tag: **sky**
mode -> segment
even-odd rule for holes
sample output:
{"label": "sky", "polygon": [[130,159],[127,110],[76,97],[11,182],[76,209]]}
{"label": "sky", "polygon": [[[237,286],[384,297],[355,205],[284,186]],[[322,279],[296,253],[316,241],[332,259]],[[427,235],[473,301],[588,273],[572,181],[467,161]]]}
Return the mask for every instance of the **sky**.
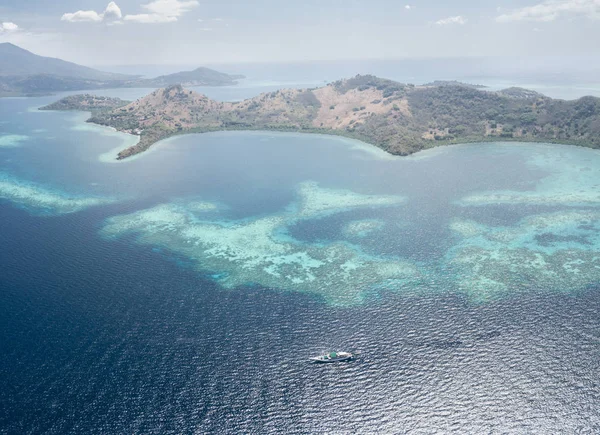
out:
{"label": "sky", "polygon": [[255,62],[285,62],[296,61],[508,56],[598,56],[600,36],[600,0],[455,0],[305,0],[301,2],[285,0],[118,0],[109,3],[105,0],[0,0],[0,42],[11,42],[41,55],[57,57],[87,65],[176,65]]}

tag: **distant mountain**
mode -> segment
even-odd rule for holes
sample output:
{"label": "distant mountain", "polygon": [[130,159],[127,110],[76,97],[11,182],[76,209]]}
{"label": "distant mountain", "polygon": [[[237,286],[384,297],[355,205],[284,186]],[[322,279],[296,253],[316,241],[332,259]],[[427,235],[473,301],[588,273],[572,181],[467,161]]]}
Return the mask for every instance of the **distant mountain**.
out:
{"label": "distant mountain", "polygon": [[0,96],[26,96],[47,94],[57,92],[80,90],[90,90],[104,88],[138,88],[142,87],[157,88],[165,87],[176,84],[181,84],[185,86],[220,86],[237,84],[236,80],[244,76],[227,74],[207,68],[200,68],[190,71],[161,76],[153,79],[143,79],[138,76],[119,74],[101,71],[58,59],[40,56],[9,43],[0,43]]}
{"label": "distant mountain", "polygon": [[207,86],[230,85],[236,84],[236,80],[245,77],[241,75],[231,75],[207,68],[201,67],[192,71],[188,71],[165,75],[153,79],[143,80],[139,81],[140,86],[147,87],[167,87],[173,85],[180,84],[187,87],[194,86]]}
{"label": "distant mountain", "polygon": [[55,58],[45,57],[37,55],[10,43],[0,43],[0,76],[5,76],[19,77],[40,75],[76,78],[82,80],[104,81],[125,80],[130,80],[136,78],[133,76],[104,72]]}
{"label": "distant mountain", "polygon": [[45,95],[58,92],[81,90],[90,90],[95,89],[120,87],[123,81],[119,80],[113,81],[102,81],[42,74],[28,76],[0,76],[0,97],[5,96],[30,96]]}

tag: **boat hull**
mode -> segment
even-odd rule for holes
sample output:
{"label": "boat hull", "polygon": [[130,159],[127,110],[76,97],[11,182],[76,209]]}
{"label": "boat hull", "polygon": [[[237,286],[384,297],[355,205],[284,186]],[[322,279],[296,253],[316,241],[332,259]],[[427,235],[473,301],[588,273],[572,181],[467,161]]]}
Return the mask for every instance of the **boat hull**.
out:
{"label": "boat hull", "polygon": [[347,355],[343,356],[332,358],[319,357],[311,358],[311,361],[315,363],[326,363],[324,364],[331,363],[342,362],[351,360],[355,356],[351,355]]}

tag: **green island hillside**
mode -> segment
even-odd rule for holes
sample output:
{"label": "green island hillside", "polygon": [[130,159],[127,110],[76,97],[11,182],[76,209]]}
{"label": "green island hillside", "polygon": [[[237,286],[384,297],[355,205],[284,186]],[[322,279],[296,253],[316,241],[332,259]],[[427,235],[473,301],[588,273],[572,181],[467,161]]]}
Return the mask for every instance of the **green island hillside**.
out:
{"label": "green island hillside", "polygon": [[309,132],[339,135],[354,138],[377,146],[394,155],[406,155],[437,146],[458,143],[488,141],[554,142],[600,148],[600,98],[584,97],[574,101],[556,100],[526,89],[512,88],[497,92],[487,91],[481,87],[453,82],[436,82],[422,86],[404,84],[368,75],[359,75],[350,79],[340,80],[319,88],[309,89],[286,89],[262,94],[240,102],[219,102],[177,85],[158,90],[134,102],[96,100],[91,96],[69,97],[45,108],[64,110],[86,110],[94,112],[89,122],[112,127],[117,130],[140,135],[138,144],[120,152],[118,158],[123,159],[144,151],[161,139],[180,134],[224,130],[264,130]]}

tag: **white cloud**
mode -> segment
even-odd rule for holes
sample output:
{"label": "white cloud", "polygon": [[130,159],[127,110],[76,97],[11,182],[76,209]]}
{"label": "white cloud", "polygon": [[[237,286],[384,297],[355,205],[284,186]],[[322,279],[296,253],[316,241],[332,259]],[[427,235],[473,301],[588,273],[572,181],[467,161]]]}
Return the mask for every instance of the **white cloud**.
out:
{"label": "white cloud", "polygon": [[75,22],[101,22],[106,19],[107,20],[113,20],[120,19],[122,15],[121,11],[117,4],[112,0],[107,6],[103,13],[99,13],[95,11],[91,10],[86,11],[82,10],[72,13],[65,13],[61,18],[62,21]]}
{"label": "white cloud", "polygon": [[177,17],[171,17],[158,14],[137,14],[135,15],[126,15],[124,19],[128,21],[146,24],[159,23],[173,22],[177,21]]}
{"label": "white cloud", "polygon": [[178,17],[192,9],[200,3],[196,0],[183,1],[179,0],[156,0],[146,5],[142,5],[142,7],[148,10],[152,13],[168,16],[173,16]]}
{"label": "white cloud", "polygon": [[9,32],[14,32],[20,29],[19,28],[15,23],[11,22],[3,22],[1,23],[0,24],[0,33]]}
{"label": "white cloud", "polygon": [[466,24],[468,21],[467,19],[461,16],[452,16],[454,17],[450,17],[443,19],[439,20],[435,23],[438,25],[454,25],[452,24],[462,25]]}
{"label": "white cloud", "polygon": [[199,4],[197,0],[155,0],[141,6],[148,12],[137,14],[130,14],[123,16],[120,7],[113,1],[110,2],[102,14],[92,10],[85,11],[81,10],[73,13],[65,13],[60,20],[71,22],[94,22],[111,21],[107,24],[122,24],[122,22],[117,20],[123,19],[124,21],[142,23],[164,23],[177,21],[180,16],[194,8]]}
{"label": "white cloud", "polygon": [[73,13],[65,13],[61,18],[62,21],[75,22],[87,22],[85,21],[99,22],[103,19],[101,15],[96,12],[92,10],[86,11],[81,10]]}
{"label": "white cloud", "polygon": [[142,5],[142,8],[146,9],[149,13],[130,15],[126,15],[124,19],[128,21],[140,23],[159,23],[174,22],[185,13],[198,6],[199,2],[196,0],[180,1],[182,0],[155,0],[150,3]]}
{"label": "white cloud", "polygon": [[495,21],[502,22],[528,21],[541,22],[551,22],[564,15],[577,15],[586,16],[593,19],[600,19],[600,0],[550,0],[531,6],[513,10],[512,12],[498,16]]}
{"label": "white cloud", "polygon": [[406,6],[405,4],[405,9],[408,10],[412,9],[411,8],[411,6],[407,4]]}
{"label": "white cloud", "polygon": [[105,10],[104,15],[105,20],[107,18],[120,19],[122,18],[122,14],[121,10],[117,4],[114,1],[109,3]]}

